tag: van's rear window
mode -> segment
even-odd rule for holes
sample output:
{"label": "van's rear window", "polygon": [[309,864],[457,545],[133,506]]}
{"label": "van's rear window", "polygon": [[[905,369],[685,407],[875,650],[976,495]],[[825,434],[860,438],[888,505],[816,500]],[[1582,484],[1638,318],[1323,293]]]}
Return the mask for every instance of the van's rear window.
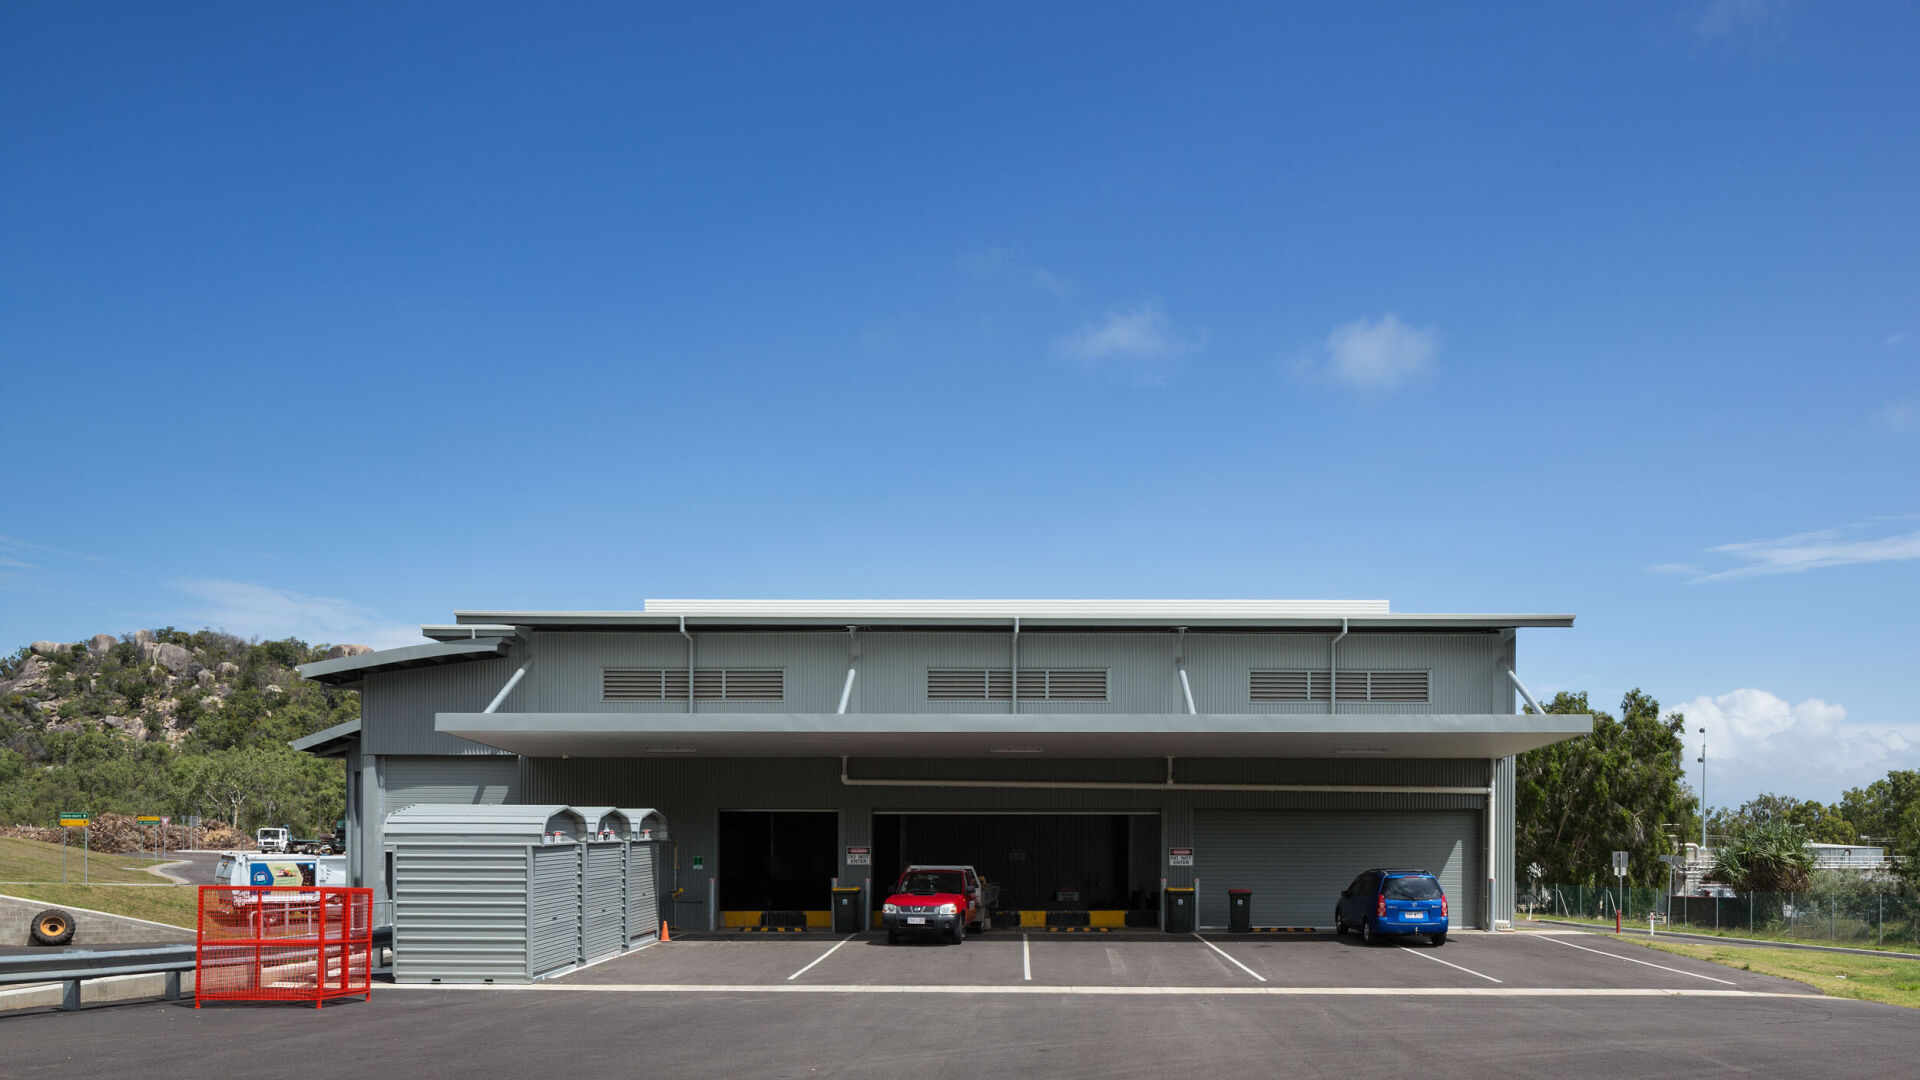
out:
{"label": "van's rear window", "polygon": [[1415,901],[1435,900],[1442,897],[1441,889],[1433,878],[1422,876],[1405,876],[1388,879],[1384,894],[1387,899]]}

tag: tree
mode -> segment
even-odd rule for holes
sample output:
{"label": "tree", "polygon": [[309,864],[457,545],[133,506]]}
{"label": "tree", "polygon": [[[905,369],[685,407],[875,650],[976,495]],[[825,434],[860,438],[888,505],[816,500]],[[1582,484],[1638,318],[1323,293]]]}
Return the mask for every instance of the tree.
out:
{"label": "tree", "polygon": [[1896,770],[1863,789],[1851,789],[1843,795],[1837,810],[1858,828],[1860,842],[1885,845],[1890,853],[1909,857],[1899,866],[1901,875],[1911,884],[1920,885],[1920,770]]}
{"label": "tree", "polygon": [[1807,889],[1814,860],[1804,827],[1783,819],[1776,819],[1749,828],[1731,837],[1716,848],[1709,879],[1730,885],[1740,891],[1775,892],[1797,892]]}
{"label": "tree", "polygon": [[1684,717],[1674,712],[1662,719],[1658,702],[1636,688],[1622,697],[1620,720],[1590,707],[1586,693],[1560,692],[1545,709],[1550,713],[1594,713],[1592,734],[1519,755],[1516,762],[1516,851],[1518,864],[1539,863],[1549,881],[1573,884],[1610,880],[1610,852],[1628,850],[1632,880],[1666,880],[1658,856],[1672,849],[1660,826],[1675,823],[1684,837],[1695,820],[1693,796],[1684,788]]}

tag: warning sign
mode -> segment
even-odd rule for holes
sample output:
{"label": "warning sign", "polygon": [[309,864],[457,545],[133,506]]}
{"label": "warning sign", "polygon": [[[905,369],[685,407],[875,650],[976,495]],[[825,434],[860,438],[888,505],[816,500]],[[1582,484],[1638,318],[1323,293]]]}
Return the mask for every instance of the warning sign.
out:
{"label": "warning sign", "polygon": [[846,847],[846,864],[850,866],[866,866],[871,864],[871,849],[867,847],[851,847]]}
{"label": "warning sign", "polygon": [[1184,866],[1189,867],[1194,866],[1194,848],[1170,848],[1169,861],[1169,866]]}

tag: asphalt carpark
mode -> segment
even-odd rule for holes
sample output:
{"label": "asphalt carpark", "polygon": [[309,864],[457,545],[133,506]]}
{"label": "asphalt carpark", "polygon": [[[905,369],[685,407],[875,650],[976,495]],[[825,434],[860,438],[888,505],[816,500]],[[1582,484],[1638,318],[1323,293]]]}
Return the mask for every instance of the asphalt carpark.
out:
{"label": "asphalt carpark", "polygon": [[208,1006],[159,1002],[0,1016],[0,1073],[9,1077],[135,1075],[153,1080],[253,1073],[294,1061],[301,1076],[470,1075],[874,1076],[927,1078],[1046,1074],[1050,1079],[1291,1074],[1445,1079],[1521,1073],[1840,1076],[1885,1075],[1920,1050],[1920,1032],[1905,1009],[1822,997],[1802,985],[1660,954],[1588,933],[1460,934],[1440,950],[1422,945],[1366,947],[1330,936],[1010,933],[971,938],[964,945],[886,944],[880,935],[688,935],[533,987],[376,987],[371,1000],[300,1006]]}
{"label": "asphalt carpark", "polygon": [[851,991],[909,986],[919,988],[1056,988],[1177,993],[1195,990],[1323,990],[1336,994],[1595,991],[1812,993],[1801,984],[1650,951],[1584,932],[1453,933],[1444,947],[1433,947],[1418,935],[1375,947],[1331,934],[1162,934],[1151,932],[1069,933],[1038,930],[994,930],[953,946],[933,939],[888,945],[883,934],[698,934],[639,950],[552,980],[553,986],[842,988]]}

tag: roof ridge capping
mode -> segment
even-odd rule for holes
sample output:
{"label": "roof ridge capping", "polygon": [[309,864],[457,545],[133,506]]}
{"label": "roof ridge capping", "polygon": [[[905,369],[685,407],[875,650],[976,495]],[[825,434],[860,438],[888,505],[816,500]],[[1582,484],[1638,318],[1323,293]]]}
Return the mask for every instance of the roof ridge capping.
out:
{"label": "roof ridge capping", "polygon": [[1210,616],[1226,617],[1377,616],[1391,613],[1388,600],[1240,599],[648,599],[642,602],[646,614],[806,617],[897,615],[911,617],[965,616],[1106,617]]}

